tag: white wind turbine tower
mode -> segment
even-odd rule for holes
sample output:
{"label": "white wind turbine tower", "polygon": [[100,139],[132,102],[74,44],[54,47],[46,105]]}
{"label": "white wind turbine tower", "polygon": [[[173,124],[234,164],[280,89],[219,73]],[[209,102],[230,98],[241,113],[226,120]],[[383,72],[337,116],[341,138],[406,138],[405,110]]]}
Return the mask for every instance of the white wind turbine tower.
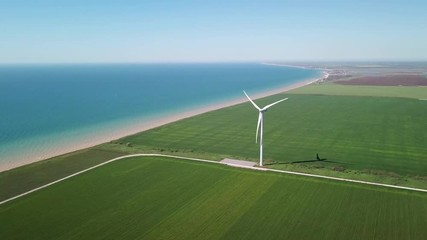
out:
{"label": "white wind turbine tower", "polygon": [[264,114],[267,110],[269,108],[276,104],[286,100],[289,98],[282,99],[268,105],[263,108],[258,107],[251,99],[246,93],[247,92],[243,91],[246,96],[253,105],[259,112],[256,134],[256,143],[258,139],[258,132],[260,132],[260,160],[259,165],[262,166],[263,166],[263,136]]}

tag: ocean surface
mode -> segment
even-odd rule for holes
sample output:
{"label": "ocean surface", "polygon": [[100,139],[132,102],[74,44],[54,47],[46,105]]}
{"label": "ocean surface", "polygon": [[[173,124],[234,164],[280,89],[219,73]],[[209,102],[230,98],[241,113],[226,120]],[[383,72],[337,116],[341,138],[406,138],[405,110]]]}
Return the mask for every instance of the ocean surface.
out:
{"label": "ocean surface", "polygon": [[104,64],[66,65],[0,65],[0,168],[27,162],[29,158],[43,159],[50,152],[63,146],[91,140],[102,132],[117,130],[133,123],[147,121],[184,111],[241,97],[243,89],[251,94],[264,92],[278,87],[282,87],[320,76],[321,72],[317,70],[265,65],[253,63],[243,64]]}

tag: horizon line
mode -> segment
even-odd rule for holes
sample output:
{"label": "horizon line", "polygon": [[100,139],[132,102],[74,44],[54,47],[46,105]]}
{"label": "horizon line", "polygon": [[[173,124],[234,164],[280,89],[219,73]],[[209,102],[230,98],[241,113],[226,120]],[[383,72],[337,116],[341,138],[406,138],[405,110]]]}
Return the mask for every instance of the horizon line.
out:
{"label": "horizon line", "polygon": [[0,62],[0,65],[76,65],[109,64],[222,64],[227,63],[231,64],[246,63],[260,63],[258,64],[267,63],[335,63],[339,62],[344,63],[365,63],[369,62],[374,63],[410,63],[427,62],[427,59],[337,59],[333,60],[259,60],[237,61],[109,61],[101,62],[103,61],[95,62],[88,61],[76,62],[60,62],[62,61],[54,62]]}

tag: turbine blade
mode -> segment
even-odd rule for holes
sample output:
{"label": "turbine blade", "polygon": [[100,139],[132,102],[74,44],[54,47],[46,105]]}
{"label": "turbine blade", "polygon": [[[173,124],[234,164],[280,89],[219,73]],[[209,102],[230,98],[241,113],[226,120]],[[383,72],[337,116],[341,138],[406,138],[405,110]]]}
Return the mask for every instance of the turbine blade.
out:
{"label": "turbine blade", "polygon": [[260,111],[261,110],[251,99],[246,93],[247,92],[243,91],[246,96],[249,100],[254,106],[254,107]]}
{"label": "turbine blade", "polygon": [[261,110],[266,110],[274,105],[279,103],[288,99],[289,98],[284,98],[286,99],[282,99],[273,103],[266,106]]}
{"label": "turbine blade", "polygon": [[259,129],[261,122],[262,114],[263,113],[259,112],[258,123],[257,123],[256,138],[256,142],[257,144],[258,137]]}

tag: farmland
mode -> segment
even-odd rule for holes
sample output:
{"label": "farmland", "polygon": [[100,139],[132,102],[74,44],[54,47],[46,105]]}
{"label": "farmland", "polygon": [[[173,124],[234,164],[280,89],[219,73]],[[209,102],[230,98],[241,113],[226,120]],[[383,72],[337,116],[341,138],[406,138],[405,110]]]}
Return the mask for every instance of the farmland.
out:
{"label": "farmland", "polygon": [[51,159],[34,163],[29,165],[24,166],[0,173],[0,201],[33,189],[79,171],[116,157],[123,155],[125,154],[117,151],[109,151],[99,150],[95,148],[90,149],[85,149],[71,153],[55,157]]}
{"label": "farmland", "polygon": [[427,79],[424,75],[420,74],[409,74],[405,75],[397,74],[392,75],[372,76],[367,76],[355,78],[348,80],[335,81],[334,83],[338,84],[349,85],[354,85],[377,86],[427,86]]}
{"label": "farmland", "polygon": [[238,236],[243,239],[365,239],[369,238],[382,239],[420,239],[426,236],[427,195],[418,193],[323,180],[232,168],[220,165],[194,162],[163,158],[134,158],[115,162],[4,205],[0,205],[0,231],[6,239],[146,239],[192,239],[199,238],[222,239],[234,239]]}
{"label": "farmland", "polygon": [[[266,114],[265,135],[265,159],[270,160],[270,167],[290,169],[301,165],[327,169],[340,168],[361,171],[382,171],[391,175],[412,176],[424,176],[427,171],[427,151],[425,147],[427,140],[424,133],[427,128],[427,102],[414,99],[346,96],[306,95],[282,94],[256,101],[261,105],[289,96],[289,100],[276,106]],[[131,142],[135,149],[141,146],[162,151],[177,151],[189,154],[209,153],[215,156],[227,155],[239,159],[258,160],[258,146],[255,142],[255,134],[257,114],[249,103],[215,111],[122,139],[123,142]],[[317,153],[328,161],[314,161]]]}
{"label": "farmland", "polygon": [[427,86],[375,86],[353,85],[342,85],[330,83],[325,84],[320,84],[318,85],[314,84],[303,88],[299,88],[291,91],[290,93],[300,94],[323,95],[331,95],[338,96],[342,95],[347,96],[383,97],[407,98],[418,99],[427,99]]}

